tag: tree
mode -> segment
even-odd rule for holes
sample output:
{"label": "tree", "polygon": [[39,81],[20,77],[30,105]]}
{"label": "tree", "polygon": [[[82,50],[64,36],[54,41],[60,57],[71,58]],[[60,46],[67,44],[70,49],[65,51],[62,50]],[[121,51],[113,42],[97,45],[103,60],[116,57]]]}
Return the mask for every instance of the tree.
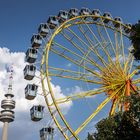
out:
{"label": "tree", "polygon": [[89,132],[88,135],[87,140],[95,140],[91,134]]}
{"label": "tree", "polygon": [[97,123],[96,127],[97,133],[96,131],[93,135],[93,138],[96,140],[140,140],[140,97],[138,93],[137,94],[130,96],[132,97],[127,98],[127,101],[128,99],[130,103],[129,107],[129,111],[124,112],[120,112],[115,115],[116,116],[111,116],[105,119],[104,119]]}
{"label": "tree", "polygon": [[134,24],[132,27],[130,35],[130,39],[133,46],[133,48],[132,52],[136,60],[140,60],[140,21],[137,22],[139,23]]}

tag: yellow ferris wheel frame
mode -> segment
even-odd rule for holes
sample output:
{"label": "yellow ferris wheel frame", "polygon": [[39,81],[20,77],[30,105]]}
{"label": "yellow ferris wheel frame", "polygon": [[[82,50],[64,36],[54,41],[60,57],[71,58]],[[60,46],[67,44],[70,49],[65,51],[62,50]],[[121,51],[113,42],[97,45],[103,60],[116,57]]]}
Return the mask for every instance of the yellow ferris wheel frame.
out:
{"label": "yellow ferris wheel frame", "polygon": [[[123,83],[122,85],[122,82],[120,87],[109,95],[97,108],[79,127],[76,131],[73,130],[67,122],[58,105],[60,103],[64,103],[68,101],[77,99],[78,98],[82,98],[86,96],[91,96],[95,95],[97,91],[93,92],[87,92],[82,95],[80,94],[75,95],[64,98],[56,101],[55,96],[52,89],[50,81],[50,77],[51,75],[49,72],[49,64],[48,66],[49,58],[49,51],[53,42],[53,40],[57,34],[58,34],[64,29],[74,25],[85,24],[85,23],[86,21],[81,20],[81,22],[73,22],[73,23],[70,21],[74,21],[77,19],[93,18],[98,17],[102,21],[107,18],[103,17],[105,16],[86,15],[80,15],[67,20],[60,25],[54,32],[46,45],[42,57],[40,69],[41,75],[41,79],[42,87],[46,103],[48,107],[50,113],[55,123],[66,140],[68,140],[72,138],[73,137],[77,140],[79,140],[78,136],[77,136],[84,128],[105,105],[116,96],[116,94],[126,86],[128,87],[124,89],[128,91],[127,94],[130,95],[130,87],[134,89],[132,90],[136,90],[134,84],[133,86],[130,82],[130,80],[127,81],[127,84]],[[112,27],[113,26],[105,24],[102,22],[94,22],[96,21],[90,22],[88,21],[86,24],[97,24],[106,28],[106,27],[121,33],[121,35],[127,36],[128,37],[123,31]],[[61,119],[64,123],[66,128],[71,133],[71,137],[66,134],[64,129],[59,122],[56,117],[54,112],[53,111],[52,106],[54,106]],[[111,110],[110,114],[114,114],[117,102],[117,100],[114,100],[114,103]],[[136,70],[134,71],[128,75],[128,79],[131,79],[129,78],[133,77],[138,70]],[[49,92],[46,91],[45,86],[45,82],[44,77],[46,77],[48,85],[49,91]],[[48,94],[50,94],[53,103],[51,104],[50,105],[49,100],[47,97]],[[119,23],[121,26],[126,28],[131,29],[131,28],[122,23]],[[140,82],[140,79],[138,79],[133,82],[135,84]],[[114,23],[118,23],[118,22],[112,19],[109,19],[110,21]],[[125,74],[128,64],[125,64],[125,67],[124,72]],[[59,69],[54,69],[57,71],[64,71],[62,68],[62,70],[58,68]],[[101,90],[97,92],[105,92],[104,89],[99,89]],[[120,85],[116,83],[113,85],[111,85],[111,87],[118,85]],[[116,54],[116,59],[120,58],[119,57],[117,53]],[[126,103],[126,111],[128,107],[128,103]],[[69,78],[74,79],[74,77],[66,77]],[[45,66],[45,71],[44,68],[44,64]],[[107,87],[110,89],[110,86]],[[64,77],[62,76],[62,78],[66,78]],[[110,92],[109,90],[107,91]]]}

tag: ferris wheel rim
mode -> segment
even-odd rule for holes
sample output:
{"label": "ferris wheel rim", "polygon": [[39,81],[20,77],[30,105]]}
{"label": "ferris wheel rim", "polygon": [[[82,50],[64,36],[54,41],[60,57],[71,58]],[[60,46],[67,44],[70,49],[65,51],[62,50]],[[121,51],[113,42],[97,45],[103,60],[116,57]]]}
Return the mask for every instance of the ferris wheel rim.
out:
{"label": "ferris wheel rim", "polygon": [[[50,40],[49,41],[46,45],[45,49],[46,53],[46,58],[47,60],[49,55],[48,52],[49,54],[49,49],[50,49],[53,38],[59,33],[62,27],[64,27],[64,25],[70,21],[74,20],[78,18],[84,18],[88,16],[89,17],[93,17],[93,15],[83,15],[81,16],[77,16],[68,20],[67,20],[56,29],[52,35]],[[46,75],[48,83],[50,83],[49,74],[48,75],[48,70],[47,65],[48,67],[48,61],[46,61]],[[54,101],[55,103],[55,101],[54,95],[53,96],[53,97],[52,96],[53,91],[52,90],[50,87],[52,86],[49,87],[49,88],[51,92],[50,91],[51,95],[52,98],[54,98],[54,99],[51,99]],[[72,135],[74,135],[77,140],[78,138],[73,131],[71,131]],[[124,27],[125,27],[129,29],[125,24],[121,23],[120,24]],[[115,22],[117,22],[112,19],[110,19],[110,21]],[[66,125],[69,130],[69,128],[72,129],[68,126],[70,125]],[[99,16],[101,17],[99,18],[105,18],[103,17]],[[56,108],[58,107],[56,103],[56,107],[57,106]],[[96,21],[95,25],[97,23]],[[105,25],[106,24],[102,25],[105,26]],[[117,30],[116,27],[115,30]],[[60,124],[59,127],[61,127]],[[58,109],[57,111],[59,112]],[[59,115],[61,116],[60,113]]]}

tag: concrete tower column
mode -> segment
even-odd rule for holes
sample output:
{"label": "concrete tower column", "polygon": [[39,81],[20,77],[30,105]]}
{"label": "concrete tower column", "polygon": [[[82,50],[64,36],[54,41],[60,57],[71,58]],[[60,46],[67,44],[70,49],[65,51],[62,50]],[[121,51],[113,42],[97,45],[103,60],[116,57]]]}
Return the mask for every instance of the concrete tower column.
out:
{"label": "concrete tower column", "polygon": [[2,139],[3,140],[7,140],[8,127],[8,122],[5,122],[3,126]]}

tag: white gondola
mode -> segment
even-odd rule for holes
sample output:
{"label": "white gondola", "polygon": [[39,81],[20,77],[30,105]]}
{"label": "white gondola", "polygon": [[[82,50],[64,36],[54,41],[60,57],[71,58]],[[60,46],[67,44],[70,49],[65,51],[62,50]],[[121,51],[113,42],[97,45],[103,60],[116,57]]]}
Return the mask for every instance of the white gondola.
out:
{"label": "white gondola", "polygon": [[116,17],[114,18],[115,22],[113,22],[115,28],[116,26],[116,28],[120,27],[121,23],[122,23],[122,19],[120,17]]}
{"label": "white gondola", "polygon": [[124,28],[125,33],[127,33],[127,34],[131,32],[131,30],[132,24],[129,23],[125,25],[127,26],[125,27]]}
{"label": "white gondola", "polygon": [[26,57],[25,58],[26,62],[33,63],[36,61],[37,57],[37,50],[33,48],[29,48],[26,53]]}
{"label": "white gondola", "polygon": [[71,8],[69,11],[69,18],[72,18],[78,16],[79,12],[78,13],[78,9],[74,8]]}
{"label": "white gondola", "polygon": [[82,8],[80,12],[80,15],[90,15],[91,13],[90,9],[86,8]]}
{"label": "white gondola", "polygon": [[112,18],[111,14],[109,12],[105,12],[103,15],[104,19],[103,20],[104,23],[108,23]]}
{"label": "white gondola", "polygon": [[54,128],[49,126],[49,127],[42,128],[40,131],[40,136],[41,140],[45,140],[51,138],[49,139],[53,139],[54,132]]}
{"label": "white gondola", "polygon": [[49,35],[49,29],[50,31],[48,24],[44,23],[42,23],[39,25],[38,32],[43,38],[47,36],[48,33]]}
{"label": "white gondola", "polygon": [[49,26],[50,29],[55,29],[58,25],[59,21],[58,23],[58,17],[56,16],[50,16],[47,22]]}
{"label": "white gondola", "polygon": [[59,23],[62,23],[68,19],[68,12],[66,11],[61,10],[58,15],[58,16],[59,21],[58,19]]}
{"label": "white gondola", "polygon": [[93,20],[97,21],[96,20],[100,17],[100,10],[99,9],[95,9],[92,11],[92,15],[94,15]]}
{"label": "white gondola", "polygon": [[44,113],[44,106],[39,105],[37,106],[33,106],[30,110],[31,120],[34,121],[41,121],[39,120],[43,119]]}
{"label": "white gondola", "polygon": [[25,89],[25,98],[29,100],[32,100],[36,97],[37,93],[38,86],[34,84],[28,84]]}
{"label": "white gondola", "polygon": [[33,79],[35,75],[36,67],[33,65],[26,65],[24,69],[24,79],[28,80],[32,80]]}
{"label": "white gondola", "polygon": [[33,48],[38,49],[42,44],[42,40],[40,36],[41,35],[35,34],[34,34],[31,39],[31,43]]}

